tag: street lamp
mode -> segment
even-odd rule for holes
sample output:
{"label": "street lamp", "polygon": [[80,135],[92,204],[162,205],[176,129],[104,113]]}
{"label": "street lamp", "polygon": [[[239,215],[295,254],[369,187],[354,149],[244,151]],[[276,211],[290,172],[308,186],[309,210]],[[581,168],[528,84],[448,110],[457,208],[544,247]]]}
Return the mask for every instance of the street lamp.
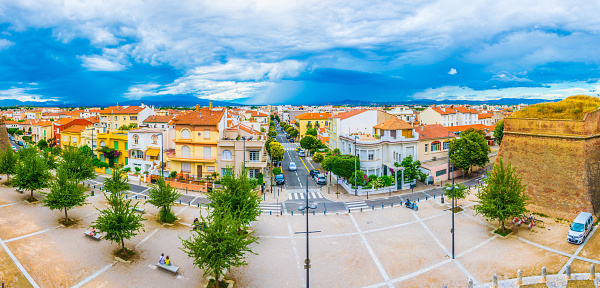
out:
{"label": "street lamp", "polygon": [[162,133],[160,134],[156,134],[161,136],[161,140],[160,147],[161,145],[160,151],[161,167],[161,177],[165,178],[164,177],[164,172],[163,155],[163,135]]}
{"label": "street lamp", "polygon": [[455,208],[454,191],[455,187],[454,182],[453,180],[452,186],[446,188],[447,191],[451,191],[452,193],[452,231],[451,229],[452,237],[452,259],[456,258],[455,257],[455,247],[454,243],[455,239],[454,234],[455,236],[454,225],[454,214]]}
{"label": "street lamp", "polygon": [[309,196],[308,185],[308,176],[307,174],[306,183],[306,206],[299,206],[298,209],[300,211],[305,211],[306,213],[306,231],[304,232],[297,232],[294,234],[299,234],[306,233],[306,255],[305,266],[304,266],[306,270],[306,288],[309,288],[309,271],[310,267],[309,248],[309,233],[317,233],[321,231],[309,231],[309,220],[308,216],[309,212],[309,209],[315,209],[317,208],[317,204],[313,204],[309,206],[308,200]]}
{"label": "street lamp", "polygon": [[357,190],[358,186],[357,181],[357,156],[357,150],[356,148],[357,140],[359,137],[358,135],[354,135],[354,153],[355,158],[354,162],[355,166],[354,168],[355,180],[355,196],[357,196]]}

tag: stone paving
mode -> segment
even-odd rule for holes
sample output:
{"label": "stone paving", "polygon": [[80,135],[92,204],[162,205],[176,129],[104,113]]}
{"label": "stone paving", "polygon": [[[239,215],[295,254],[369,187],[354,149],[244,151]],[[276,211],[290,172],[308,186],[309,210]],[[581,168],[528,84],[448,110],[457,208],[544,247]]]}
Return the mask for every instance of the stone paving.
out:
{"label": "stone paving", "polygon": [[[515,232],[506,238],[495,235],[492,231],[499,223],[487,222],[472,211],[474,197],[459,202],[466,210],[455,215],[455,260],[452,260],[451,212],[437,200],[421,201],[417,212],[401,207],[378,208],[374,211],[309,216],[310,230],[321,230],[310,237],[311,287],[443,287],[465,287],[469,278],[480,285],[490,282],[495,272],[500,280],[515,278],[519,268],[525,277],[538,275],[544,265],[550,274],[563,273],[565,264],[571,263],[572,273],[588,273],[590,263],[600,264],[600,242],[598,232],[592,235],[584,247],[565,243],[568,224],[546,219],[545,227],[516,227]],[[156,208],[146,204],[145,231],[125,243],[137,253],[131,264],[116,261],[112,255],[119,245],[103,240],[96,241],[82,234],[98,216],[96,208],[106,208],[106,202],[102,195],[88,198],[88,205],[69,211],[69,216],[78,219],[80,223],[67,228],[59,225],[58,221],[65,213],[22,202],[26,195],[18,193],[12,188],[0,186],[0,281],[11,287],[202,287],[206,282],[203,274],[179,248],[181,244],[180,238],[188,238],[191,234],[189,225],[199,213],[208,213],[204,209],[176,204],[173,211],[181,218],[175,226],[160,225],[156,221]],[[306,271],[303,267],[306,251],[305,234],[293,234],[306,230],[306,217],[300,214],[279,216],[263,215],[251,225],[260,240],[253,248],[257,255],[247,255],[248,266],[233,268],[226,276],[236,281],[236,287],[304,287]],[[158,270],[155,265],[161,252],[167,254],[180,269],[177,275]]]}

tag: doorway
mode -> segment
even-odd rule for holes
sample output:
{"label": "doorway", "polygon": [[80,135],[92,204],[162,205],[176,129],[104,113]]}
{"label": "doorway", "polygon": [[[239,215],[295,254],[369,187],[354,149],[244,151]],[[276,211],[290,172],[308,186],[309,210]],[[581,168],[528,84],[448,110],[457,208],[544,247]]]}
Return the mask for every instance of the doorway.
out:
{"label": "doorway", "polygon": [[197,165],[197,179],[200,180],[202,179],[202,165]]}

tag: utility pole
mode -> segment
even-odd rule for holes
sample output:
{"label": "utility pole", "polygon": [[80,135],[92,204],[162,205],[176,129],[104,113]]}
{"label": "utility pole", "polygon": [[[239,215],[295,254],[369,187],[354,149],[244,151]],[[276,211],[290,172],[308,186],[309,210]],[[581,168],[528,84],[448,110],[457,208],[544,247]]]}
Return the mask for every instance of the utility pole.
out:
{"label": "utility pole", "polygon": [[355,166],[354,170],[355,178],[355,196],[357,196],[357,190],[358,186],[357,181],[357,151],[356,147],[357,139],[357,135],[354,135],[354,153],[355,158],[354,162]]}

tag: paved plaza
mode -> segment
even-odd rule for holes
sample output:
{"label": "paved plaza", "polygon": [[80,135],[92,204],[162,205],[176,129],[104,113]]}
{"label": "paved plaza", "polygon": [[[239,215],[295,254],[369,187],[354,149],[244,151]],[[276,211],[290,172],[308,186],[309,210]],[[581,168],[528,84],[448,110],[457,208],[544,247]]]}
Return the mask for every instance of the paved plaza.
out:
{"label": "paved plaza", "polygon": [[[538,275],[544,265],[550,274],[564,273],[565,264],[571,264],[573,273],[589,272],[589,263],[600,264],[600,243],[597,232],[593,234],[585,245],[577,246],[566,243],[567,223],[545,218],[544,228],[536,226],[531,231],[525,227],[516,228],[513,234],[505,238],[496,235],[492,232],[497,223],[487,222],[472,211],[474,197],[459,201],[465,210],[455,215],[455,260],[451,259],[452,248],[451,217],[447,204],[441,205],[438,199],[419,202],[419,211],[413,211],[398,205],[381,207],[363,212],[318,214],[309,216],[310,230],[322,232],[311,234],[310,245],[311,271],[311,287],[450,287],[465,287],[469,277],[477,284],[489,283],[496,272],[500,280],[516,277],[517,269],[522,269],[524,276]],[[121,263],[112,256],[118,245],[104,240],[96,241],[82,234],[98,216],[97,208],[104,208],[107,204],[103,196],[89,197],[88,205],[69,211],[70,217],[79,219],[79,223],[67,228],[59,225],[58,221],[65,213],[23,202],[26,195],[18,193],[12,188],[0,186],[0,281],[11,287],[202,287],[206,282],[202,273],[180,249],[181,239],[191,236],[189,224],[200,213],[207,213],[203,208],[178,204],[173,209],[181,219],[173,226],[160,225],[156,221],[157,210],[150,205],[141,203],[146,210],[145,232],[126,242],[126,247],[135,249],[136,255],[132,263]],[[251,226],[260,240],[252,249],[259,255],[247,255],[248,266],[232,269],[226,276],[236,281],[236,287],[302,287],[306,284],[303,264],[306,254],[305,234],[293,234],[306,230],[306,217],[296,213],[280,216],[264,214]],[[181,267],[177,275],[157,269],[155,265],[161,252],[169,255],[175,265]]]}

